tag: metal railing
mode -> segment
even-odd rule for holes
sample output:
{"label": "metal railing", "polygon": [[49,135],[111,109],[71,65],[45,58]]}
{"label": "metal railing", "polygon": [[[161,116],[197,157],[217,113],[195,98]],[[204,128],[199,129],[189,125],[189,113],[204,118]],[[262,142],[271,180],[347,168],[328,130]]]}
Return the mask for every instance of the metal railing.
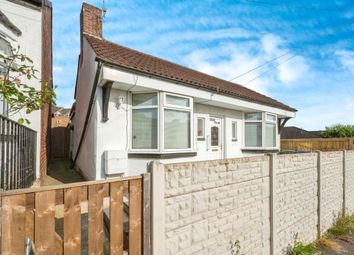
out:
{"label": "metal railing", "polygon": [[0,189],[9,190],[30,187],[35,179],[36,163],[36,139],[37,135],[36,131],[22,125],[20,125],[16,122],[4,116],[0,115]]}

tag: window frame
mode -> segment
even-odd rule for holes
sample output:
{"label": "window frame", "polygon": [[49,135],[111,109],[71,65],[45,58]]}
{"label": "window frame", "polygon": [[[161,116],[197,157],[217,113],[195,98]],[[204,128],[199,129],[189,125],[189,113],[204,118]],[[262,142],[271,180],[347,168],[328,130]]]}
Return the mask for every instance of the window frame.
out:
{"label": "window frame", "polygon": [[[238,122],[236,121],[232,121],[231,124],[231,139],[233,142],[237,142],[238,140]],[[234,130],[235,132],[235,137],[234,134]]]}
{"label": "window frame", "polygon": [[[135,92],[131,94],[131,102],[130,119],[130,133],[129,137],[130,145],[129,147],[131,151],[138,152],[159,152],[160,150],[160,135],[159,137],[160,129],[160,117],[159,119],[160,113],[160,106],[159,108],[160,101],[159,92],[151,91],[149,92]],[[155,149],[139,149],[133,148],[133,110],[140,110],[142,109],[157,109],[157,148]],[[157,99],[157,103],[156,105],[138,106],[133,106],[133,96],[137,94],[153,94],[156,93]]]}
{"label": "window frame", "polygon": [[[193,128],[194,124],[193,117],[194,116],[193,109],[193,98],[191,97],[186,96],[167,92],[160,92],[162,99],[162,104],[160,104],[161,112],[160,116],[161,118],[160,131],[161,129],[160,136],[161,134],[160,143],[161,152],[189,152],[193,151],[194,144],[193,143]],[[189,112],[190,116],[190,131],[189,129],[190,135],[190,148],[174,149],[166,149],[165,146],[165,124],[164,119],[165,109],[174,110],[178,111]],[[172,105],[167,103],[167,95],[184,98],[189,100],[189,107],[185,107],[178,105]]]}
{"label": "window frame", "polygon": [[[276,114],[271,113],[267,112],[245,112],[244,115],[244,130],[243,135],[244,133],[244,138],[243,147],[246,149],[262,150],[263,149],[275,149],[277,148],[278,140],[278,129],[277,122],[278,118]],[[246,123],[261,123],[262,133],[261,144],[262,145],[258,147],[254,146],[246,146]],[[273,147],[266,146],[266,125],[269,124],[275,125],[275,146]],[[245,116],[249,113],[261,113],[262,119],[260,120],[247,120]],[[267,118],[269,116],[271,116],[276,117],[272,120]]]}
{"label": "window frame", "polygon": [[[265,113],[264,130],[264,135],[265,133],[264,140],[264,144],[266,148],[276,148],[277,146],[277,116],[274,114],[269,113]],[[274,125],[275,129],[275,145],[272,147],[266,146],[266,132],[267,124]],[[268,116],[272,116],[276,118],[274,120],[270,120],[269,121]]]}
{"label": "window frame", "polygon": [[[160,153],[183,152],[194,152],[194,121],[193,102],[193,98],[188,96],[181,95],[173,93],[158,91],[144,91],[142,92],[133,92],[130,94],[131,102],[131,107],[129,111],[130,133],[128,138],[129,144],[129,152],[155,153]],[[174,110],[178,111],[189,112],[190,116],[190,148],[182,149],[165,149],[164,138],[165,133],[164,126],[164,109]],[[133,118],[132,114],[133,110],[146,109],[157,109],[157,149],[133,149],[133,124]],[[133,106],[133,96],[137,94],[149,94],[156,93],[157,97],[157,105],[141,106]],[[166,95],[169,95],[177,97],[185,98],[189,100],[189,107],[183,107],[183,106],[167,104]]]}
{"label": "window frame", "polygon": [[[197,118],[196,126],[197,130],[196,128],[196,137],[198,141],[204,141],[206,136],[205,132],[206,130],[205,126],[206,124],[205,117],[197,117],[196,120]],[[202,120],[202,134],[200,137],[198,134],[198,128],[199,120]]]}

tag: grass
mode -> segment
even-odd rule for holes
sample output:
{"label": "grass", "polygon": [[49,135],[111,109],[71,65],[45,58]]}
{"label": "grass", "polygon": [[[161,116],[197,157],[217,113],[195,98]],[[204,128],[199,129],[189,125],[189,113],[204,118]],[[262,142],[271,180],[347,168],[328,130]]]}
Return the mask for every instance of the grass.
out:
{"label": "grass", "polygon": [[338,253],[340,253],[344,251],[342,246],[337,242],[329,237],[328,234],[324,234],[317,242],[317,246],[325,248],[325,249],[334,251]]}
{"label": "grass", "polygon": [[298,240],[298,235],[296,234],[294,238],[295,239],[294,242],[292,249],[286,254],[289,255],[319,255],[321,254],[318,250],[315,243],[304,244],[304,243]]}
{"label": "grass", "polygon": [[335,222],[334,224],[327,232],[335,237],[339,237],[344,235],[351,234],[353,231],[354,233],[354,214],[351,215],[343,216],[338,217]]}

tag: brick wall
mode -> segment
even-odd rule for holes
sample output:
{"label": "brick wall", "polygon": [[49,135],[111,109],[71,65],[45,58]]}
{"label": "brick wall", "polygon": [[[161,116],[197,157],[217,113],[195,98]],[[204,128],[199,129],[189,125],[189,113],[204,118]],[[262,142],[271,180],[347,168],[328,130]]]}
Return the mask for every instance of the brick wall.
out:
{"label": "brick wall", "polygon": [[[274,255],[285,254],[287,249],[293,244],[295,233],[304,242],[313,242],[318,236],[320,227],[321,233],[330,227],[337,216],[343,212],[343,197],[346,198],[346,213],[354,213],[354,151],[346,151],[344,157],[344,152],[312,153],[285,155],[262,156],[222,160],[169,164],[154,163],[152,169],[153,189],[153,241],[153,254],[221,254],[230,255],[230,243],[239,240],[243,253],[253,255],[270,255],[272,250]],[[344,173],[346,192],[343,193],[343,177]],[[343,161],[345,157],[345,173],[343,169]],[[318,207],[320,201],[320,211]]]}
{"label": "brick wall", "polygon": [[[42,59],[41,76],[41,80],[45,82],[41,85],[44,86],[53,87],[52,82],[52,23],[52,6],[43,5],[42,10]],[[40,167],[40,175],[39,177],[42,181],[47,172],[47,168],[48,160],[50,152],[51,136],[50,132],[51,126],[51,105],[46,105],[41,111],[41,129],[40,136],[41,134]]]}

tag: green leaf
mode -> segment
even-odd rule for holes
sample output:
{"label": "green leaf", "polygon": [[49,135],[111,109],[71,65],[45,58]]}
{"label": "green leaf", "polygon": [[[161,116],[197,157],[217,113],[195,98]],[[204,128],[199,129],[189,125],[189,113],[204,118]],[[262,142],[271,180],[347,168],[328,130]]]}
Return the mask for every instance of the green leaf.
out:
{"label": "green leaf", "polygon": [[23,125],[23,124],[25,120],[23,118],[19,118],[21,119],[18,119],[18,123],[19,125]]}

